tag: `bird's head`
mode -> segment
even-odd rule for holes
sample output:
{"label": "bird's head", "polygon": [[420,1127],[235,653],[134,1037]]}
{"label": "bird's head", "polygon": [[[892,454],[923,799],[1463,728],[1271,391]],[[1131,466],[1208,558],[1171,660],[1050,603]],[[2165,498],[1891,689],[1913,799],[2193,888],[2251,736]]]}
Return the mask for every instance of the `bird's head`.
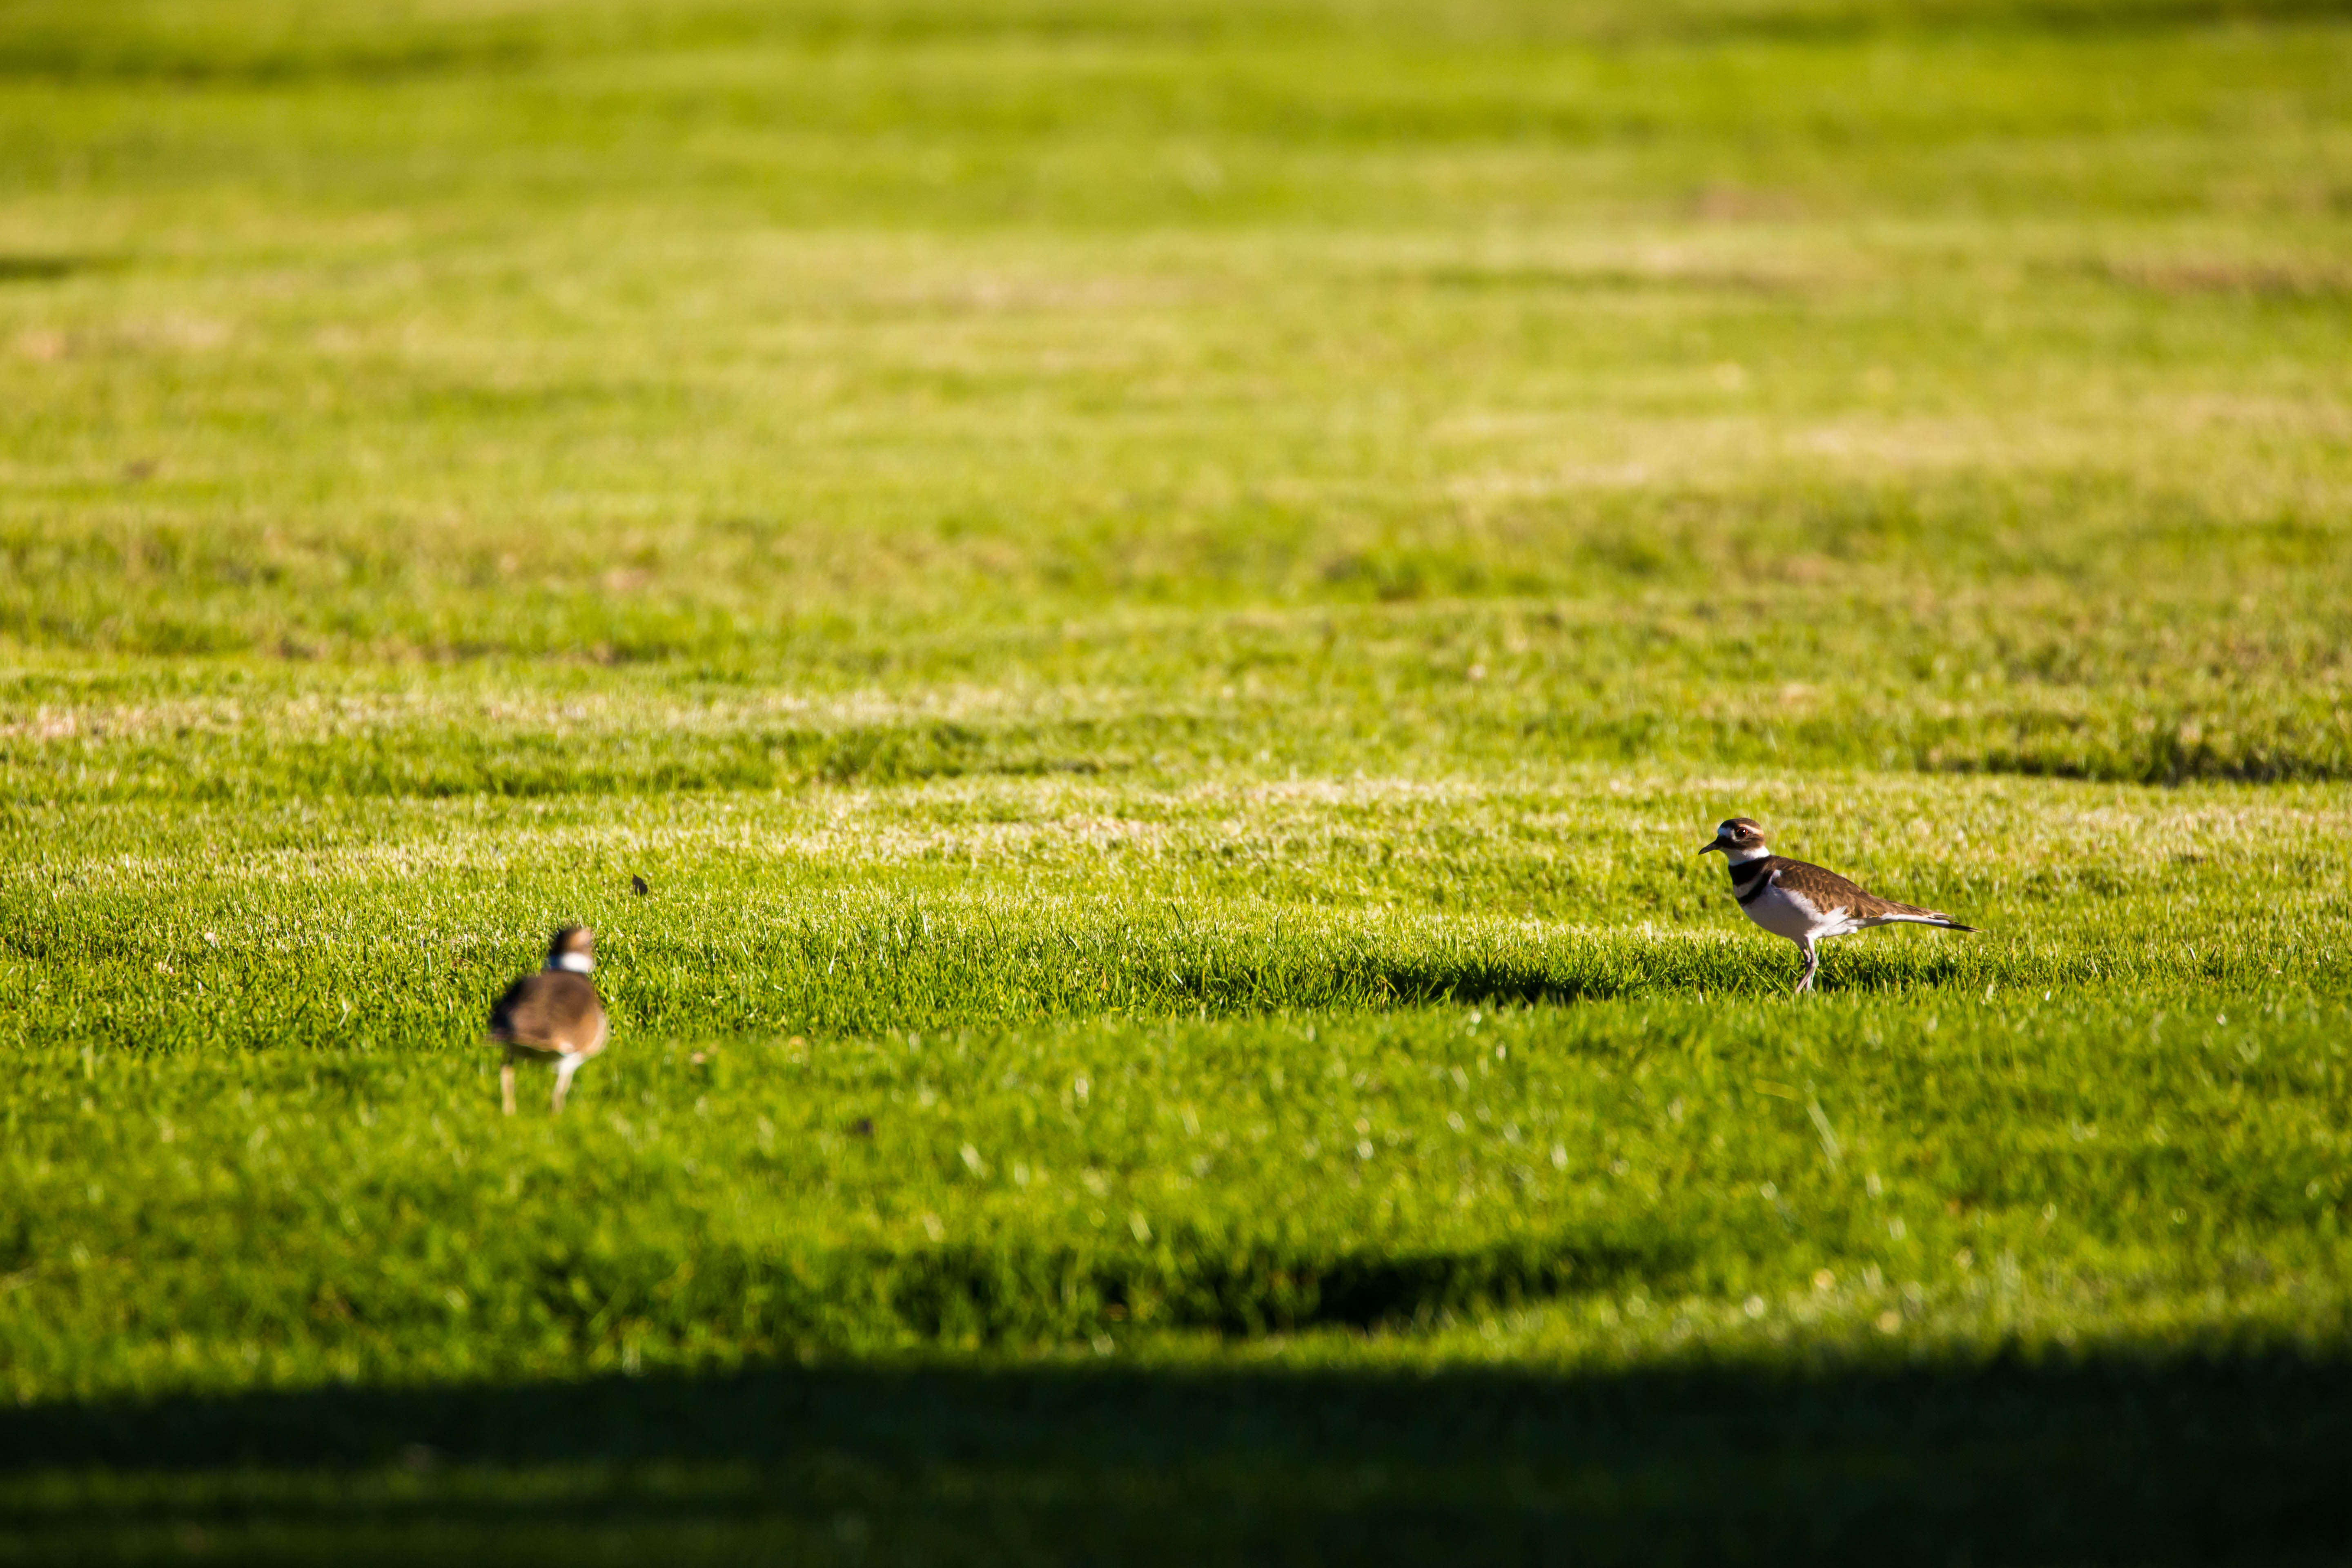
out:
{"label": "bird's head", "polygon": [[593,965],[593,931],[587,927],[568,926],[558,931],[551,942],[546,967],[551,970],[563,970],[583,974],[592,972]]}
{"label": "bird's head", "polygon": [[1754,820],[1744,817],[1734,817],[1719,824],[1715,838],[1700,849],[1698,853],[1722,852],[1732,863],[1741,863],[1769,854],[1763,829]]}

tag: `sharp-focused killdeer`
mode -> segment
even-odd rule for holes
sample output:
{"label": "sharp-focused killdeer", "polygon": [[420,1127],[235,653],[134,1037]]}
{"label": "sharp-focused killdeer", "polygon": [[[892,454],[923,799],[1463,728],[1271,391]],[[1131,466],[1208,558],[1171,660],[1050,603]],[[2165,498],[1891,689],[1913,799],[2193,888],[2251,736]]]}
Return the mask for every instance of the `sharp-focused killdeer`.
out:
{"label": "sharp-focused killdeer", "polygon": [[1796,942],[1804,959],[1795,991],[1810,992],[1819,965],[1816,942],[1885,924],[1916,923],[1960,931],[1976,931],[1941,912],[1879,898],[1844,878],[1819,867],[1769,853],[1761,826],[1749,818],[1737,817],[1719,824],[1716,838],[1698,853],[1720,852],[1726,855],[1736,900],[1756,925]]}
{"label": "sharp-focused killdeer", "polygon": [[571,1080],[581,1066],[604,1049],[610,1031],[607,1015],[596,989],[586,977],[593,969],[593,932],[584,927],[566,927],[554,933],[544,969],[514,982],[493,1007],[488,1028],[488,1039],[504,1047],[505,1057],[500,1076],[504,1111],[515,1113],[515,1066],[518,1061],[551,1063],[557,1068],[551,1109],[562,1111]]}

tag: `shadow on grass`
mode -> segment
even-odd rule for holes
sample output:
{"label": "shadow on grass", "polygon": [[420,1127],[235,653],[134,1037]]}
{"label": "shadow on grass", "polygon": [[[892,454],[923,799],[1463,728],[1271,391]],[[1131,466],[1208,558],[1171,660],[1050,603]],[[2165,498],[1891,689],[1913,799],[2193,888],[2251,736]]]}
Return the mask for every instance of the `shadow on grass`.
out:
{"label": "shadow on grass", "polygon": [[2301,1563],[2335,1559],[2352,1544],[2352,1366],[2288,1355],[1798,1373],[1731,1368],[1576,1376],[1486,1369],[1423,1374],[1048,1367],[769,1370],[709,1378],[655,1376],[520,1386],[325,1391],[37,1407],[0,1415],[0,1545],[12,1561],[153,1560],[202,1550],[242,1561],[458,1559],[604,1561],[654,1549],[669,1562],[1405,1562]]}
{"label": "shadow on grass", "polygon": [[19,253],[0,253],[0,284],[58,281],[87,272],[110,269],[120,264],[114,258],[102,257]]}

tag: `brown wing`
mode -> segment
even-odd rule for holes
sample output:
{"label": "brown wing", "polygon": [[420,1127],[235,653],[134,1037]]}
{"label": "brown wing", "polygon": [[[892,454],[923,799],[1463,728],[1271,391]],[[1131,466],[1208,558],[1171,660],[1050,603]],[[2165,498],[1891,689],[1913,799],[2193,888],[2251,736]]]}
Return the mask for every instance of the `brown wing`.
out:
{"label": "brown wing", "polygon": [[1895,918],[1945,924],[1959,930],[1970,930],[1941,912],[1885,899],[1870,893],[1848,879],[1820,867],[1774,856],[1775,881],[1782,888],[1799,893],[1818,909],[1844,909],[1855,919]]}
{"label": "brown wing", "polygon": [[1895,911],[1905,908],[1873,895],[1848,879],[1817,866],[1777,857],[1776,881],[1781,889],[1800,894],[1820,910],[1843,909],[1858,919]]}
{"label": "brown wing", "polygon": [[579,1051],[600,1047],[606,1027],[604,1009],[593,986],[585,977],[565,971],[545,971],[516,981],[493,1007],[488,1033],[492,1040],[518,1045]]}

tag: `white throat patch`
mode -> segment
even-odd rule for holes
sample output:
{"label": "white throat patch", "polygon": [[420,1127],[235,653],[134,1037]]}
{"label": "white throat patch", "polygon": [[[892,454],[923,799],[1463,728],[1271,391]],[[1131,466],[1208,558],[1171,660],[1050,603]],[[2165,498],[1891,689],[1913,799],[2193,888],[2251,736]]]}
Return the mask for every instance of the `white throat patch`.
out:
{"label": "white throat patch", "polygon": [[1747,863],[1769,857],[1770,852],[1768,847],[1760,845],[1750,847],[1739,848],[1727,846],[1724,851],[1728,862],[1735,865]]}
{"label": "white throat patch", "polygon": [[593,961],[588,955],[577,952],[565,952],[553,960],[549,967],[585,975],[593,971]]}

